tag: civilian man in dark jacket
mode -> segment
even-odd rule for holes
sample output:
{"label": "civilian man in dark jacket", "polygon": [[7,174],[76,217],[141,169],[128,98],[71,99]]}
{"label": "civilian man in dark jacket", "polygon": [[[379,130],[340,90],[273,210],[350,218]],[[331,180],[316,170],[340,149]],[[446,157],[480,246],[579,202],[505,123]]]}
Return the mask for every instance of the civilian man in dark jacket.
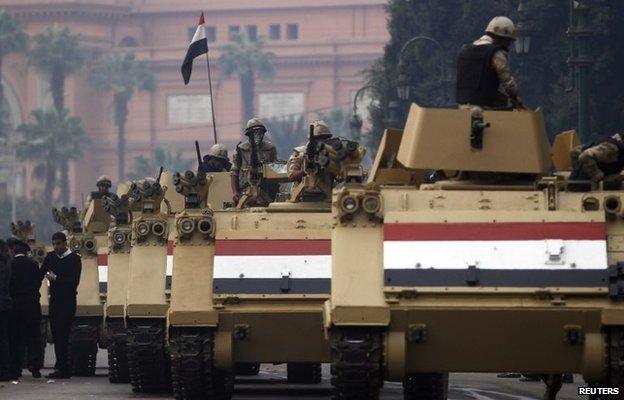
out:
{"label": "civilian man in dark jacket", "polygon": [[28,365],[33,377],[37,378],[41,377],[40,368],[42,353],[40,331],[41,315],[40,296],[39,289],[41,285],[42,277],[38,263],[26,255],[31,251],[29,245],[17,239],[10,238],[7,242],[9,253],[13,257],[10,262],[11,272],[10,290],[12,301],[12,308],[10,316],[11,369],[10,373],[12,379],[16,380],[21,377],[25,349],[28,349]]}
{"label": "civilian man in dark jacket", "polygon": [[76,310],[76,296],[81,273],[81,261],[80,256],[68,249],[66,236],[61,232],[57,232],[52,237],[54,251],[47,254],[42,264],[42,271],[50,283],[50,294],[49,317],[52,336],[54,343],[56,359],[55,371],[46,377],[55,379],[67,379],[71,376],[68,358],[68,342]]}
{"label": "civilian man in dark jacket", "polygon": [[8,381],[10,377],[10,361],[8,328],[9,324],[9,315],[11,307],[10,286],[10,281],[11,269],[8,263],[8,259],[7,248],[4,241],[0,240],[0,381]]}

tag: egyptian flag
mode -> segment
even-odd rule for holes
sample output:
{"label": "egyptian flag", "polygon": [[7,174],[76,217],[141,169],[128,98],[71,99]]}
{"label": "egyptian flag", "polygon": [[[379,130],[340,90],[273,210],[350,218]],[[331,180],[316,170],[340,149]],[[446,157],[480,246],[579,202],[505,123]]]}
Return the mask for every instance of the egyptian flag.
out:
{"label": "egyptian flag", "polygon": [[193,60],[199,56],[208,53],[208,48],[204,24],[204,16],[202,12],[200,17],[198,26],[187,51],[186,56],[182,65],[181,70],[185,85],[189,83],[191,75]]}

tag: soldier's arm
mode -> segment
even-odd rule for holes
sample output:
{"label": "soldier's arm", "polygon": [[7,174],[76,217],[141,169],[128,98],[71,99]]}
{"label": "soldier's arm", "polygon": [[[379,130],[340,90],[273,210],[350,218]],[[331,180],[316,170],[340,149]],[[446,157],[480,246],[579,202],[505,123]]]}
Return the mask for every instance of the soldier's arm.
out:
{"label": "soldier's arm", "polygon": [[492,60],[492,66],[497,73],[497,74],[505,92],[510,98],[516,98],[518,95],[518,89],[517,84],[510,69],[507,51],[499,50],[493,55]]}
{"label": "soldier's arm", "polygon": [[578,160],[584,172],[589,176],[591,180],[597,182],[601,180],[605,177],[604,172],[599,168],[598,163],[611,163],[617,161],[619,151],[616,145],[609,143],[602,143],[595,146],[588,148],[579,155]]}
{"label": "soldier's arm", "polygon": [[303,174],[302,167],[302,158],[300,153],[295,151],[289,158],[287,164],[287,172],[288,176],[291,181],[297,181],[301,180]]}

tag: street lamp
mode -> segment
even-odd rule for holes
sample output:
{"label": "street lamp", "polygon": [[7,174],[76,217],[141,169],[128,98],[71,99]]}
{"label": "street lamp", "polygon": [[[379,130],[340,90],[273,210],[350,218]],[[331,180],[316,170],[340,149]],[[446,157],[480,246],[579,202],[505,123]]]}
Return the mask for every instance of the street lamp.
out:
{"label": "street lamp", "polygon": [[381,97],[381,93],[380,89],[376,86],[372,85],[367,85],[359,89],[358,89],[354,96],[353,103],[353,114],[350,120],[349,125],[351,136],[353,139],[359,141],[360,139],[363,122],[362,118],[358,115],[357,110],[357,103],[358,99],[362,93],[369,89],[373,89],[377,91],[379,96]]}
{"label": "street lamp", "polygon": [[514,44],[515,49],[516,53],[520,55],[529,53],[530,46],[531,42],[531,38],[529,34],[529,29],[526,23],[526,7],[523,0],[519,0],[519,4],[517,10],[518,16],[518,20],[516,28],[517,38]]}
{"label": "street lamp", "polygon": [[445,99],[446,97],[444,85],[445,80],[444,61],[444,50],[441,44],[433,38],[428,36],[416,36],[408,40],[402,47],[399,53],[399,75],[397,83],[397,96],[402,101],[408,101],[410,98],[412,85],[407,73],[407,66],[404,60],[404,56],[407,50],[415,43],[422,41],[426,41],[434,44],[439,50],[441,55],[439,65],[440,73],[439,82],[442,87],[442,94]]}

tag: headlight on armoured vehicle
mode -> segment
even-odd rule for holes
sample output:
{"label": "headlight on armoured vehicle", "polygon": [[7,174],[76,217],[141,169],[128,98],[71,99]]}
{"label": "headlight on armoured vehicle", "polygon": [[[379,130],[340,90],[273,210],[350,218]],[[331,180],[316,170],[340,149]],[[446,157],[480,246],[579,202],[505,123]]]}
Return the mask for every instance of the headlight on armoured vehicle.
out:
{"label": "headlight on armoured vehicle", "polygon": [[212,218],[205,217],[198,221],[197,225],[199,232],[206,235],[210,235],[214,233],[214,222]]}
{"label": "headlight on armoured vehicle", "polygon": [[82,242],[78,239],[72,239],[70,242],[70,249],[75,252],[80,250],[82,247]]}
{"label": "headlight on armoured vehicle", "polygon": [[113,234],[113,240],[114,244],[118,245],[122,245],[125,241],[126,239],[126,235],[122,232],[117,232]]}
{"label": "headlight on armoured vehicle", "polygon": [[137,232],[138,236],[143,237],[147,236],[148,235],[150,231],[150,227],[148,223],[146,222],[141,222],[137,224]]}
{"label": "headlight on armoured vehicle", "polygon": [[359,207],[358,200],[355,196],[351,195],[346,195],[344,196],[343,196],[340,202],[340,206],[343,211],[348,214],[352,214],[356,212],[357,211]]}
{"label": "headlight on armoured vehicle", "polygon": [[375,195],[367,195],[363,198],[362,205],[362,206],[365,212],[370,214],[374,214],[380,211],[381,207],[381,200],[379,196]]}
{"label": "headlight on armoured vehicle", "polygon": [[164,236],[166,230],[166,226],[165,223],[158,221],[156,222],[154,222],[152,226],[152,232],[157,236]]}
{"label": "headlight on armoured vehicle", "polygon": [[92,252],[95,250],[96,244],[95,246],[95,241],[91,239],[88,239],[84,241],[84,247],[88,252]]}
{"label": "headlight on armoured vehicle", "polygon": [[190,218],[181,218],[178,224],[180,233],[184,234],[188,234],[192,233],[195,227],[195,222]]}

